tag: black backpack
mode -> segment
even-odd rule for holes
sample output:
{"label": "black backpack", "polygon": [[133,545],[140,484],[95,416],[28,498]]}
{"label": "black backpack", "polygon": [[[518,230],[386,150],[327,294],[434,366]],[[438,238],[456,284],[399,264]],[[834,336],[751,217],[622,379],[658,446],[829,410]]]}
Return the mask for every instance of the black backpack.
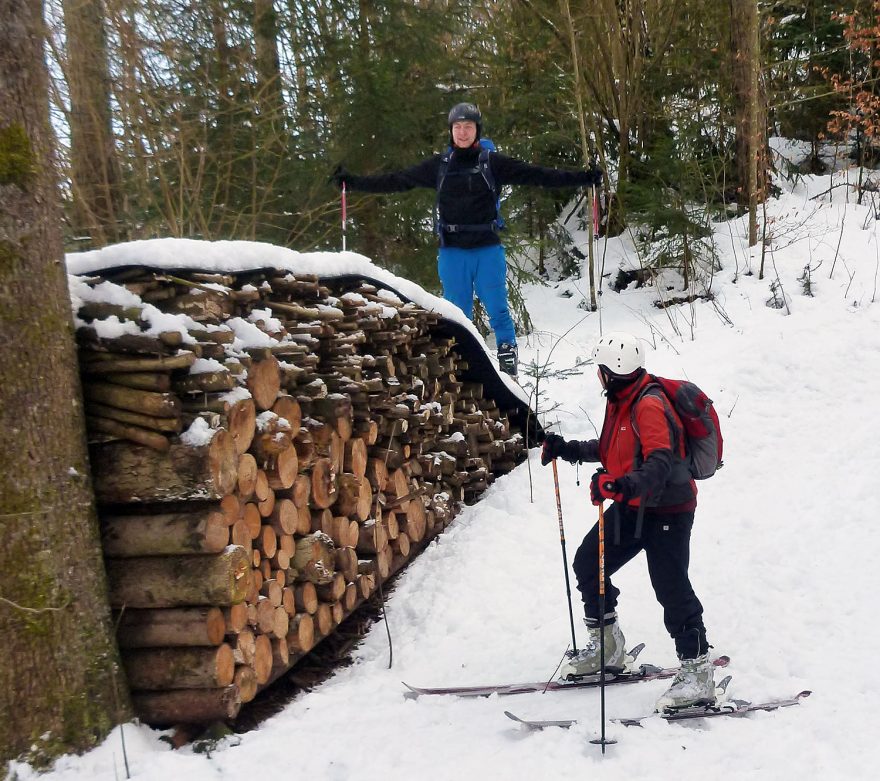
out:
{"label": "black backpack", "polygon": [[450,145],[442,155],[437,178],[437,199],[435,203],[435,228],[443,247],[444,241],[444,234],[448,232],[474,232],[491,231],[496,233],[504,229],[505,223],[500,211],[500,197],[490,165],[490,153],[498,151],[493,142],[487,138],[481,138],[480,143],[480,149],[477,168],[465,170],[457,173],[470,175],[479,171],[495,198],[496,215],[493,221],[487,224],[467,225],[451,225],[441,220],[439,209],[439,196],[448,172],[448,167],[454,150]]}

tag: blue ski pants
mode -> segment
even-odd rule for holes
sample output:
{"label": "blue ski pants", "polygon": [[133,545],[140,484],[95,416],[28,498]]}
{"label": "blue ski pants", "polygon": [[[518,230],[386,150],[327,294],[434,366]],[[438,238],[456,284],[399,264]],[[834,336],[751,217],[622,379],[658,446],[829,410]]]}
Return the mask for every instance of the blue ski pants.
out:
{"label": "blue ski pants", "polygon": [[439,248],[438,267],[444,298],[459,307],[470,320],[473,315],[473,299],[475,293],[486,310],[491,327],[495,334],[497,344],[507,343],[516,345],[516,335],[508,304],[506,277],[507,264],[503,245],[497,244],[488,246],[466,249],[455,247],[443,247]]}

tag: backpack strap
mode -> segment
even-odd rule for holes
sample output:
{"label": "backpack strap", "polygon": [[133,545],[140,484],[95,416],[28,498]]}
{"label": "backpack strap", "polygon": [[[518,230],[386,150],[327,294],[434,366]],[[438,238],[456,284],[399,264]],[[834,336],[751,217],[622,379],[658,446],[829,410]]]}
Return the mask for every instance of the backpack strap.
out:
{"label": "backpack strap", "polygon": [[452,155],[452,149],[450,146],[440,157],[440,165],[438,166],[436,192],[434,215],[435,229],[439,238],[441,248],[445,246],[444,233],[444,224],[441,220],[440,215],[440,204],[439,200],[441,191],[446,178],[448,168]]}
{"label": "backpack strap", "polygon": [[673,448],[674,465],[670,477],[673,483],[689,481],[692,477],[688,463],[689,456],[687,450],[682,458],[677,449],[684,439],[686,449],[686,433],[684,427],[663,387],[653,376],[649,375],[651,379],[638,394],[631,407],[631,425],[636,438],[635,452],[633,462],[635,466],[640,466],[643,461],[641,454],[641,442],[636,419],[636,409],[640,401],[648,394],[656,396],[661,400],[667,420],[674,435]]}

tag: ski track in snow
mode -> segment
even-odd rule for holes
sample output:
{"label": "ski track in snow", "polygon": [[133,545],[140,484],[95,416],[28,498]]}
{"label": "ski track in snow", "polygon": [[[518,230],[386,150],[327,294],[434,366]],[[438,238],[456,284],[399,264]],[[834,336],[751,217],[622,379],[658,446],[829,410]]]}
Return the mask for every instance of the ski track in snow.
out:
{"label": "ski track in snow", "polygon": [[[355,653],[355,662],[250,732],[221,744],[209,757],[188,747],[172,752],[158,732],[132,723],[123,727],[132,779],[243,779],[257,773],[319,780],[600,778],[619,779],[793,778],[869,779],[880,757],[874,733],[880,678],[864,674],[866,653],[880,645],[876,611],[880,451],[874,401],[880,382],[880,305],[871,302],[877,269],[877,222],[862,230],[866,208],[844,203],[845,189],[834,190],[834,205],[806,200],[830,185],[830,177],[805,177],[805,184],[767,206],[771,214],[792,224],[773,255],[792,313],[766,308],[773,265],[764,280],[746,274],[745,220],[718,224],[716,239],[724,261],[714,286],[728,325],[709,302],[662,311],[652,307],[653,291],[632,289],[602,296],[604,330],[625,329],[658,345],[648,356],[649,371],[693,379],[716,401],[725,435],[725,467],[701,486],[692,544],[691,572],[714,650],[732,656],[730,695],[759,701],[813,689],[813,696],[798,707],[742,718],[675,724],[653,721],[640,728],[606,727],[619,742],[604,755],[588,741],[599,732],[599,692],[592,690],[470,700],[442,697],[405,700],[400,682],[434,686],[548,679],[570,640],[552,477],[533,449],[529,462],[498,481],[404,572],[389,599],[387,613],[394,644],[394,668],[389,671],[385,626],[377,623]],[[589,354],[598,332],[598,314],[587,315],[560,291],[588,289],[584,280],[525,292],[537,331],[521,343],[522,360],[546,359],[555,336],[584,319],[553,352],[554,367],[566,367]],[[618,609],[629,646],[647,642],[641,661],[673,665],[675,654],[649,583],[642,556],[614,577],[623,592]],[[548,397],[562,406],[550,415],[568,438],[591,438],[604,408],[592,366],[579,377],[546,382]],[[559,463],[569,562],[596,514],[588,499],[589,464],[579,469]],[[63,757],[46,780],[125,778],[118,728],[100,747],[81,757]],[[648,714],[666,683],[656,682],[608,689],[608,717]],[[527,718],[578,718],[573,729],[527,733],[504,717],[505,708]],[[636,256],[623,240],[608,242],[607,269]],[[813,276],[815,298],[805,297],[797,280],[807,262],[824,261]],[[844,212],[846,216],[834,277],[829,276]],[[37,776],[27,766],[17,766],[21,780]],[[581,608],[572,582],[576,621]]]}

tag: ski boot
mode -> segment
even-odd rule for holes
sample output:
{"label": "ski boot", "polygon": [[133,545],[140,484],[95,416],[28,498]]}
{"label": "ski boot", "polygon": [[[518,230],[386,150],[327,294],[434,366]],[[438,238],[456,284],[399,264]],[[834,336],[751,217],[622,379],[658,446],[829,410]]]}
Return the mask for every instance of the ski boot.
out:
{"label": "ski boot", "polygon": [[715,705],[716,693],[714,679],[714,666],[707,653],[692,659],[682,659],[680,669],[669,688],[657,701],[655,708],[656,712],[672,712],[691,707]]}
{"label": "ski boot", "polygon": [[497,356],[500,370],[505,373],[515,378],[517,377],[518,355],[518,349],[516,344],[503,342],[498,345]]}
{"label": "ski boot", "polygon": [[[588,631],[588,639],[586,645],[563,665],[560,672],[560,677],[564,680],[570,680],[587,676],[598,675],[601,670],[600,647],[600,627],[591,620],[585,619]],[[604,633],[605,671],[614,674],[622,672],[626,667],[626,654],[625,639],[617,621],[613,620],[605,624]]]}

